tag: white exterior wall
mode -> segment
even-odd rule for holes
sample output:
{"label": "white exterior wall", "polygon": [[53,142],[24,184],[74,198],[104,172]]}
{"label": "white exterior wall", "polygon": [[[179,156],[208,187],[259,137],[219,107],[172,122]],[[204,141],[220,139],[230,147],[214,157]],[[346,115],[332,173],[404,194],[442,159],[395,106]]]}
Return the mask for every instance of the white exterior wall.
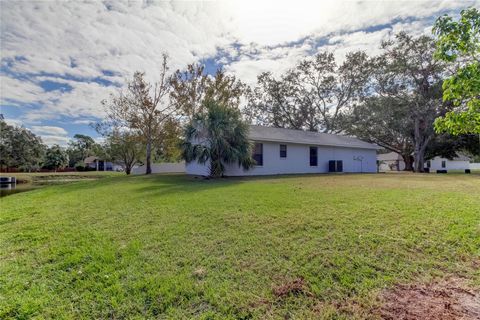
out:
{"label": "white exterior wall", "polygon": [[196,161],[191,161],[193,162],[187,162],[186,165],[186,173],[192,175],[204,176],[208,176],[209,174],[209,161],[205,164],[201,164]]}
{"label": "white exterior wall", "polygon": [[[154,164],[156,163],[151,164],[152,173],[185,173],[186,171],[186,167],[184,162],[181,162],[177,163],[164,163]],[[145,174],[146,168],[147,167],[144,165],[132,169],[132,174]]]}
{"label": "white exterior wall", "polygon": [[[429,161],[431,162],[430,171],[443,170],[460,170],[469,169],[470,165],[469,161],[463,161],[451,160],[444,158],[438,157],[433,158]],[[441,163],[442,165],[442,161],[446,161],[446,167],[442,169]],[[425,162],[425,166],[423,167],[427,168],[427,162]]]}
{"label": "white exterior wall", "polygon": [[[263,166],[256,166],[249,170],[244,170],[236,164],[226,165],[225,176],[241,176],[264,175],[288,174],[301,173],[327,173],[329,170],[329,160],[343,160],[343,172],[355,172],[374,173],[377,171],[376,160],[376,150],[372,149],[367,149],[336,147],[318,146],[318,166],[310,166],[310,162],[309,151],[310,145],[297,144],[274,142],[268,142],[256,141],[263,144]],[[208,165],[201,165],[196,162],[193,162],[186,165],[187,174],[200,175],[208,175]],[[287,158],[280,158],[280,144],[287,144]],[[361,157],[362,161],[353,159]]]}

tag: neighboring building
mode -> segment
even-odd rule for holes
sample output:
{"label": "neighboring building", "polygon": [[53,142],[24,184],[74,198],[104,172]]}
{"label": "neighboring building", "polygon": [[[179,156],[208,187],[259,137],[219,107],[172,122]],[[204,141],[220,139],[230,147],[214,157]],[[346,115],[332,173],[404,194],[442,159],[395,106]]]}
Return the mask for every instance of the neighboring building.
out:
{"label": "neighboring building", "polygon": [[[438,156],[430,160],[425,161],[424,168],[429,168],[431,172],[436,172],[436,170],[464,170],[470,168],[470,158],[462,154],[458,154],[458,156],[452,159],[443,158]],[[383,172],[388,171],[401,171],[405,169],[405,163],[400,155],[394,152],[389,152],[391,153],[380,154],[376,157],[379,162],[379,171]]]}
{"label": "neighboring building", "polygon": [[[256,126],[250,126],[249,138],[255,143],[253,157],[258,164],[250,170],[245,170],[235,163],[226,165],[225,176],[232,176],[288,174],[311,173],[343,172],[362,173],[377,173],[376,154],[379,147],[355,138],[338,135],[279,128]],[[196,160],[186,164],[186,173],[194,175],[209,175],[209,164],[199,164]]]}
{"label": "neighboring building", "polygon": [[432,159],[425,162],[425,168],[429,168],[431,172],[435,172],[437,170],[464,170],[470,168],[470,158],[462,154],[458,154],[458,156],[452,159],[443,158],[438,156]]}
{"label": "neighboring building", "polygon": [[377,155],[377,159],[379,162],[379,171],[383,172],[390,171],[403,171],[405,168],[405,163],[401,155],[395,152],[388,152],[390,153],[379,154]]}
{"label": "neighboring building", "polygon": [[98,157],[94,156],[90,156],[84,159],[85,166],[91,169],[95,169],[97,171],[121,171],[123,170],[122,166],[103,160]]}

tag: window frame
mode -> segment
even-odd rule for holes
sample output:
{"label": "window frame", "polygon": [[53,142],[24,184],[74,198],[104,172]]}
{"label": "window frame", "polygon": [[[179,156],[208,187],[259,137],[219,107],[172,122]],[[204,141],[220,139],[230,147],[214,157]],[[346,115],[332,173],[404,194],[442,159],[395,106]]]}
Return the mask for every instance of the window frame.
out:
{"label": "window frame", "polygon": [[[287,157],[288,152],[288,148],[286,144],[280,144],[279,147],[279,155],[281,159],[286,159]],[[282,150],[282,145],[284,148],[284,150]],[[284,152],[283,154],[281,153]]]}
{"label": "window frame", "polygon": [[[259,142],[255,142],[252,154],[252,158],[256,161],[255,166],[262,167],[264,162],[263,155],[263,143]],[[257,151],[257,145],[261,146],[260,147],[260,153],[256,153]],[[260,161],[257,161],[257,157],[259,156]]]}
{"label": "window frame", "polygon": [[[318,147],[314,146],[310,146],[309,149],[309,159],[310,167],[318,167]],[[312,150],[315,150],[315,154],[314,158],[312,158]],[[315,164],[312,164],[312,159],[316,160],[313,163]]]}
{"label": "window frame", "polygon": [[442,169],[446,168],[446,160],[442,160],[441,163],[441,165]]}

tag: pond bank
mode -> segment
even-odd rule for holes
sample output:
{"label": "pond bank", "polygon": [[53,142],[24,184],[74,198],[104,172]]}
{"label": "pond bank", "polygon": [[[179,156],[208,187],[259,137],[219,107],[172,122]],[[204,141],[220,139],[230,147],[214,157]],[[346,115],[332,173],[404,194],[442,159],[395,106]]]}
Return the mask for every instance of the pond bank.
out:
{"label": "pond bank", "polygon": [[2,184],[0,190],[0,197],[6,196],[21,192],[24,192],[52,185],[71,183],[81,181],[96,180],[115,175],[120,173],[106,172],[70,172],[68,173],[13,173],[15,174],[7,173],[2,174],[2,176],[12,176],[16,178],[16,184]]}

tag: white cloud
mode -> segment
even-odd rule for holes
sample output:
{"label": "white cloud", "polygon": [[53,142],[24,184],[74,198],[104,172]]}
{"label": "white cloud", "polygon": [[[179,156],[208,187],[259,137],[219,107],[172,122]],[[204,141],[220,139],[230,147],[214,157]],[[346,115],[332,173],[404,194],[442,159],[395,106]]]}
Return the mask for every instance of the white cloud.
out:
{"label": "white cloud", "polygon": [[55,126],[33,126],[29,128],[33,131],[31,132],[33,132],[37,134],[56,135],[61,135],[63,136],[68,135],[68,132],[63,128]]}
{"label": "white cloud", "polygon": [[[479,1],[362,1],[278,1],[165,2],[161,1],[94,1],[88,2],[42,1],[2,2],[1,33],[1,46],[2,66],[9,71],[1,75],[1,103],[23,108],[26,104],[39,104],[39,108],[25,110],[21,120],[30,124],[48,119],[57,119],[66,116],[76,121],[104,116],[99,103],[116,88],[103,85],[100,81],[108,81],[122,85],[136,70],[145,71],[150,80],[155,80],[163,52],[169,52],[172,69],[181,68],[188,63],[215,56],[221,48],[234,62],[224,67],[251,85],[261,71],[271,71],[278,75],[314,50],[315,41],[327,37],[332,39],[324,48],[337,51],[337,56],[342,57],[348,50],[357,49],[373,52],[378,49],[379,42],[391,33],[405,28],[419,33],[429,32],[425,21],[447,10],[458,10]],[[45,91],[39,84],[45,80],[68,84],[72,90]],[[369,27],[394,22],[394,26],[372,32],[358,31]],[[242,44],[238,51],[233,43]],[[228,63],[228,59],[220,57],[221,62]],[[300,41],[292,47],[291,41]]]}
{"label": "white cloud", "polygon": [[38,103],[42,101],[42,97],[40,96],[43,92],[43,89],[37,85],[29,81],[25,80],[20,80],[10,77],[4,75],[0,75],[0,104],[4,105],[21,106],[26,103]]}
{"label": "white cloud", "polygon": [[66,147],[68,143],[70,140],[70,138],[66,136],[46,135],[40,135],[41,138],[44,144],[51,146],[52,145],[57,144],[61,146]]}

